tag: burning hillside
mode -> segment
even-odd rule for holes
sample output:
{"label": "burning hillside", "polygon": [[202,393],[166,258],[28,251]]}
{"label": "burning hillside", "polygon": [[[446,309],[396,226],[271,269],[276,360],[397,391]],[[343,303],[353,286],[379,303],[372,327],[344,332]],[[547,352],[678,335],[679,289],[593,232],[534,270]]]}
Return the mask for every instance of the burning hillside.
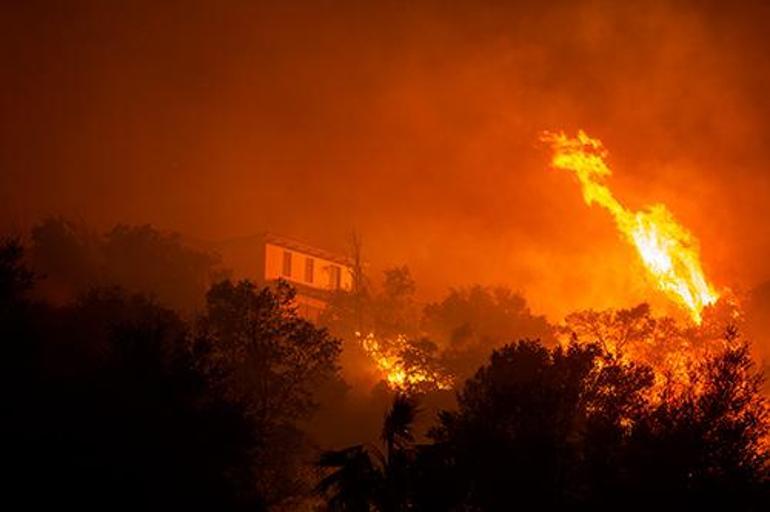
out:
{"label": "burning hillside", "polygon": [[402,334],[386,339],[379,339],[373,332],[363,336],[357,336],[363,348],[376,367],[381,378],[387,383],[388,387],[396,391],[405,392],[448,390],[454,387],[454,377],[427,351],[420,348],[418,344],[409,341],[406,336]]}
{"label": "burning hillside", "polygon": [[[650,366],[655,374],[657,391],[670,383],[685,389],[691,382],[690,374],[700,362],[736,339],[736,330],[730,330],[740,323],[740,308],[735,297],[727,288],[719,293],[703,272],[698,241],[694,235],[677,221],[665,205],[656,204],[638,211],[631,210],[618,200],[604,181],[612,172],[606,160],[608,153],[600,141],[580,130],[575,138],[559,133],[546,133],[543,137],[553,151],[551,166],[572,172],[579,179],[586,204],[599,204],[611,214],[620,233],[636,250],[643,267],[655,287],[686,312],[691,322],[680,323],[670,317],[656,317],[645,303],[634,308],[600,311],[579,311],[571,313],[554,330],[559,343],[598,343],[609,356]],[[399,391],[428,391],[452,388],[454,384],[451,373],[441,363],[441,354],[422,350],[404,334],[381,338],[371,332],[365,336],[357,335],[358,340],[383,380],[392,389]],[[511,339],[495,340],[500,343],[511,342],[518,333],[510,332]]]}
{"label": "burning hillside", "polygon": [[561,328],[562,343],[570,342],[599,343],[610,356],[650,366],[655,375],[654,395],[663,388],[684,390],[696,383],[691,375],[702,361],[738,338],[737,324],[740,319],[740,308],[732,294],[726,289],[727,299],[717,306],[720,295],[706,277],[702,267],[698,241],[688,229],[678,223],[665,205],[656,204],[635,212],[622,204],[603,181],[613,173],[606,161],[608,153],[599,139],[589,137],[582,129],[574,139],[562,133],[547,133],[542,137],[553,149],[551,164],[554,168],[570,171],[579,179],[585,202],[589,205],[597,203],[611,214],[621,234],[635,249],[654,286],[687,312],[693,324],[683,326],[670,318],[655,318],[646,304],[630,309],[599,312],[589,311],[569,314]]}

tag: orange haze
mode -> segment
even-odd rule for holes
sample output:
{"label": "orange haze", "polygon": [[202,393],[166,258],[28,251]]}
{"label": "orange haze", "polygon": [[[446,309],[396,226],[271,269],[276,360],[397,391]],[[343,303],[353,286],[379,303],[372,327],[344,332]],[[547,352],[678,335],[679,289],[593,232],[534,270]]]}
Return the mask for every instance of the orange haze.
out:
{"label": "orange haze", "polygon": [[619,243],[613,222],[600,208],[586,208],[565,173],[545,172],[550,157],[536,141],[543,130],[583,128],[612,149],[613,165],[624,171],[613,178],[613,191],[631,211],[659,201],[701,241],[703,270],[715,284],[749,288],[769,278],[770,158],[770,53],[767,41],[770,6],[767,2],[612,2],[224,2],[5,2],[0,17],[0,218],[6,227],[25,227],[45,214],[60,213],[103,228],[115,222],[150,223],[202,239],[220,239],[268,229],[334,249],[343,246],[351,228],[363,233],[365,256],[376,270],[392,264],[408,263],[424,298],[436,297],[452,285],[501,283],[523,292],[535,310],[556,319],[575,309],[630,305],[647,300],[667,306],[628,264],[636,259],[633,247]]}

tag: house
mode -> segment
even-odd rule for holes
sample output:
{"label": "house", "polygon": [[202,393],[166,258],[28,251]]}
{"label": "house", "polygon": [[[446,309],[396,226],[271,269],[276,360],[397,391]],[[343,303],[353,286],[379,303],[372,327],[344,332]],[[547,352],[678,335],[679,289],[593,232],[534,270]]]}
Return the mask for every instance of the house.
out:
{"label": "house", "polygon": [[352,290],[353,270],[348,258],[316,247],[298,240],[270,233],[236,239],[219,244],[217,249],[222,257],[224,265],[232,269],[236,279],[250,279],[262,286],[274,283],[283,278],[297,290],[296,303],[299,314],[308,319],[317,320],[334,292],[341,290]]}

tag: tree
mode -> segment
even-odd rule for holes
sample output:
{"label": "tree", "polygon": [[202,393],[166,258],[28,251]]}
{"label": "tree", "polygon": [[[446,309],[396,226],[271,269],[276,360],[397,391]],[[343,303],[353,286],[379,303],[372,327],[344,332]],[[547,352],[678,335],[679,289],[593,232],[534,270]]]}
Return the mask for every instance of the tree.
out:
{"label": "tree", "polygon": [[647,369],[633,366],[620,366],[594,345],[559,347],[549,350],[536,342],[522,341],[493,352],[489,363],[468,380],[458,396],[458,412],[442,412],[440,424],[431,435],[446,452],[445,459],[456,461],[454,481],[463,482],[464,504],[484,510],[505,510],[514,508],[517,503],[538,503],[545,509],[574,506],[584,493],[581,479],[587,467],[583,458],[587,439],[601,439],[605,444],[619,438],[625,421],[642,404],[641,391],[651,383],[651,375]]}
{"label": "tree", "polygon": [[385,446],[384,469],[385,484],[382,507],[383,512],[394,512],[408,509],[410,492],[411,468],[415,454],[413,445],[415,440],[413,433],[413,425],[418,412],[417,404],[413,397],[398,393],[394,398],[393,403],[384,420],[381,438]]}
{"label": "tree", "polygon": [[[36,309],[29,299],[29,293],[34,284],[34,275],[23,264],[24,252],[18,239],[0,240],[0,339],[3,355],[0,359],[0,396],[7,397],[12,402],[16,396],[12,391],[21,383],[31,379],[34,385],[34,367],[32,363],[39,350],[39,337],[35,335],[35,325],[44,318],[35,319]],[[4,401],[6,407],[10,402]],[[47,309],[41,313],[46,314]]]}
{"label": "tree", "polygon": [[308,418],[315,409],[314,391],[322,384],[336,376],[340,342],[324,330],[299,317],[294,307],[294,290],[283,281],[274,288],[257,289],[250,281],[231,282],[224,281],[212,286],[206,297],[206,307],[197,324],[196,347],[204,371],[219,382],[219,387],[234,400],[244,404],[265,444],[257,456],[259,471],[260,487],[271,502],[276,502],[301,490],[304,485],[303,479],[298,477],[307,440],[299,428],[299,422]]}
{"label": "tree", "polygon": [[195,310],[202,305],[205,294],[209,287],[220,274],[216,268],[220,261],[218,256],[207,252],[197,250],[184,245],[179,234],[162,232],[149,225],[133,226],[119,224],[112,228],[102,239],[101,250],[106,274],[105,278],[108,283],[120,286],[128,290],[154,295],[163,304],[188,312]]}
{"label": "tree", "polygon": [[60,217],[49,217],[32,227],[28,254],[31,267],[42,278],[37,284],[46,299],[61,304],[73,299],[76,295],[92,287],[105,284],[103,259],[101,253],[101,241],[98,235],[82,225]]}
{"label": "tree", "polygon": [[251,423],[242,408],[216,393],[191,359],[185,325],[176,314],[141,296],[130,296],[116,289],[94,290],[73,303],[58,308],[33,302],[23,296],[31,275],[20,265],[21,248],[10,244],[0,251],[0,283],[6,283],[3,300],[14,314],[0,316],[0,340],[5,351],[0,390],[4,419],[0,426],[4,495],[9,505],[20,501],[35,508],[55,499],[56,506],[158,508],[259,509],[260,501],[253,485],[250,454],[257,442]]}
{"label": "tree", "polygon": [[698,366],[704,361],[722,352],[725,345],[725,329],[737,332],[735,311],[729,302],[725,305],[713,306],[706,311],[702,325],[682,324],[669,317],[655,317],[648,305],[643,303],[629,309],[611,309],[600,311],[587,310],[569,314],[556,330],[562,343],[596,343],[614,357],[647,365],[653,369],[656,375],[656,382],[651,394],[670,393],[676,389],[687,391],[694,383],[689,379],[698,373]]}
{"label": "tree", "polygon": [[417,404],[414,399],[406,395],[399,394],[394,397],[393,402],[384,419],[381,437],[384,447],[384,452],[373,446],[356,445],[342,450],[325,452],[320,457],[319,466],[328,472],[318,485],[316,490],[327,498],[327,503],[330,511],[357,511],[374,509],[380,512],[395,512],[409,509],[410,482],[415,454],[412,428],[418,411]]}
{"label": "tree", "polygon": [[[435,442],[427,457],[417,458],[421,488],[415,498],[418,509],[442,500],[447,510],[462,506],[482,510],[508,510],[522,503],[532,503],[546,509],[616,509],[621,502],[626,509],[645,510],[662,504],[669,509],[726,507],[735,510],[756,510],[768,499],[768,404],[760,392],[761,376],[754,370],[747,346],[728,338],[728,347],[691,369],[691,387],[684,393],[672,382],[660,394],[650,395],[654,374],[649,367],[618,359],[595,344],[578,344],[549,350],[534,342],[521,342],[496,351],[488,363],[459,392],[457,412],[442,412],[440,424],[432,433]],[[453,482],[454,501],[447,502],[441,482]]]}
{"label": "tree", "polygon": [[23,249],[18,239],[8,239],[4,240],[0,239],[0,303],[7,307],[12,303],[16,302],[22,299],[25,293],[32,288],[34,281],[34,274],[27,269],[23,264]]}
{"label": "tree", "polygon": [[414,299],[416,284],[407,266],[396,266],[385,270],[379,289],[372,289],[369,278],[365,275],[361,252],[361,238],[354,234],[351,244],[351,259],[353,267],[353,288],[349,290],[339,290],[335,294],[321,317],[321,323],[346,340],[354,340],[357,336],[372,333],[378,336],[389,337],[404,335],[411,338],[420,337],[420,308]]}
{"label": "tree", "polygon": [[[58,472],[70,474],[69,486],[79,486],[76,481],[87,481],[106,496],[126,496],[126,501],[143,507],[155,502],[176,508],[205,506],[229,508],[254,507],[260,502],[253,478],[250,454],[261,442],[243,408],[211,388],[205,375],[198,370],[189,350],[186,326],[173,312],[160,307],[140,296],[126,296],[115,290],[90,292],[65,314],[63,328],[74,334],[65,346],[80,353],[76,358],[61,358],[67,364],[54,382],[58,383],[50,416],[41,421],[56,424],[55,417],[70,417],[70,422],[58,423],[66,440],[58,447],[51,447],[53,460],[66,461]],[[79,496],[82,490],[63,489],[64,496]],[[79,376],[70,383],[65,376],[74,369]],[[54,347],[57,352],[66,347]]]}
{"label": "tree", "polygon": [[427,335],[432,339],[437,341],[443,350],[445,363],[455,374],[464,378],[469,377],[486,360],[493,349],[501,346],[517,336],[532,339],[539,339],[549,346],[554,341],[553,330],[545,318],[531,313],[523,297],[505,288],[488,288],[477,285],[469,288],[454,289],[440,302],[429,304],[424,308],[422,326]]}
{"label": "tree", "polygon": [[379,335],[386,336],[406,335],[413,336],[418,333],[419,314],[414,301],[414,294],[416,290],[416,284],[407,266],[399,266],[384,270],[384,278],[381,293],[375,297],[372,305],[374,329]]}
{"label": "tree", "polygon": [[768,420],[768,404],[761,392],[762,376],[755,369],[746,344],[736,343],[703,361],[692,371],[691,380],[694,384],[684,393],[672,394],[650,408],[639,420],[632,431],[624,465],[628,470],[615,487],[623,494],[631,498],[641,508],[664,499],[672,505],[705,508],[728,508],[732,510],[756,510],[770,498],[767,443],[770,424]]}
{"label": "tree", "polygon": [[330,512],[350,512],[369,511],[377,504],[383,479],[381,471],[377,464],[376,455],[370,453],[364,445],[357,445],[345,449],[325,452],[320,456],[318,464],[322,470],[330,470],[329,474],[322,478],[316,488],[317,492],[326,497],[326,504]]}
{"label": "tree", "polygon": [[103,235],[93,232],[86,227],[58,217],[51,217],[33,227],[31,235],[30,262],[33,269],[44,278],[37,284],[44,298],[63,304],[94,286],[119,286],[128,291],[150,295],[166,306],[189,312],[201,306],[206,290],[219,273],[217,266],[220,259],[215,255],[186,246],[178,234],[163,232],[149,225],[133,226],[119,224]]}
{"label": "tree", "polygon": [[350,292],[353,304],[354,322],[355,331],[360,333],[363,329],[364,315],[364,310],[367,299],[369,295],[369,283],[364,269],[363,248],[363,243],[361,235],[353,230],[350,240],[350,257],[352,272],[352,288]]}

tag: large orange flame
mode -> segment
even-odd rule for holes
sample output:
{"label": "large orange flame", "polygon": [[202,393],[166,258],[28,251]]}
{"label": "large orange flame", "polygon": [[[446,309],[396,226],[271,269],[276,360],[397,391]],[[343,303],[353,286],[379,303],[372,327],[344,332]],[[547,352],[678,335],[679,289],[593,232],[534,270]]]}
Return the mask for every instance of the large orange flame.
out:
{"label": "large orange flame", "polygon": [[664,205],[659,204],[640,211],[632,211],[623,206],[613,195],[611,190],[601,181],[612,173],[605,160],[607,152],[599,140],[590,137],[581,130],[574,139],[564,134],[545,133],[543,140],[551,145],[553,152],[552,164],[554,168],[568,170],[574,173],[580,181],[585,202],[590,205],[596,203],[608,210],[615,220],[617,227],[636,249],[644,265],[654,280],[657,287],[680,305],[687,309],[693,321],[699,325],[702,320],[701,313],[705,307],[716,302],[719,295],[705,278],[701,265],[697,240],[688,230],[676,222],[672,215]]}

